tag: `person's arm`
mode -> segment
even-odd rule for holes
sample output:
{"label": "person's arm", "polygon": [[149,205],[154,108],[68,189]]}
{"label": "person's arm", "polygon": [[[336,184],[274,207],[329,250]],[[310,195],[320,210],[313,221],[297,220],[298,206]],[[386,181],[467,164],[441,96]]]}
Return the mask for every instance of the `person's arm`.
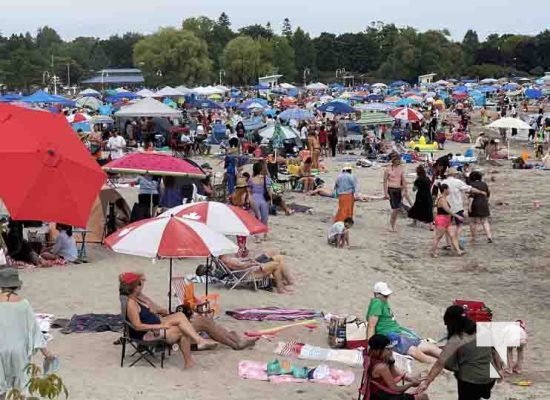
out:
{"label": "person's arm", "polygon": [[137,331],[142,331],[157,330],[166,328],[165,324],[145,324],[141,322],[139,315],[139,307],[137,303],[133,300],[129,299],[127,306],[127,318],[129,321]]}
{"label": "person's arm", "polygon": [[153,313],[158,314],[162,316],[166,316],[170,314],[169,313],[168,310],[158,305],[151,299],[145,295],[141,294],[140,294],[139,298],[147,304]]}
{"label": "person's arm", "polygon": [[472,193],[482,195],[487,196],[487,193],[484,191],[480,190],[468,185],[464,184],[458,189],[464,192]]}
{"label": "person's arm", "polygon": [[459,220],[464,220],[462,219],[464,218],[457,214],[452,212],[447,201],[443,202],[441,202],[441,198],[437,203],[437,207],[441,207],[442,208],[450,215],[458,219]]}
{"label": "person's arm", "polygon": [[51,248],[49,252],[56,255],[59,253],[62,247],[62,239],[58,233],[55,243]]}
{"label": "person's arm", "polygon": [[389,173],[387,167],[384,172],[383,182],[384,192],[385,198],[389,198],[388,185],[388,181]]}
{"label": "person's arm", "polygon": [[256,264],[255,262],[249,261],[240,260],[234,257],[230,258],[228,258],[222,259],[228,269],[235,271],[246,269]]}
{"label": "person's arm", "polygon": [[411,379],[411,382],[404,385],[397,385],[391,372],[388,366],[380,364],[379,366],[374,369],[373,373],[377,371],[379,375],[383,380],[386,387],[396,392],[402,393],[406,392],[409,388],[414,387],[419,385],[419,381]]}

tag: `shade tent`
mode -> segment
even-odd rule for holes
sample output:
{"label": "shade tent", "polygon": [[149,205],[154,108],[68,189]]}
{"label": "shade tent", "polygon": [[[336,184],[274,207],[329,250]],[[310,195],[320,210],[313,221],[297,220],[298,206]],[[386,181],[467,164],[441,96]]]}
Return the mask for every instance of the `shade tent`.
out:
{"label": "shade tent", "polygon": [[207,99],[204,100],[197,100],[190,104],[196,108],[201,109],[223,109],[224,107],[213,100]]}
{"label": "shade tent", "polygon": [[185,95],[187,93],[183,93],[177,89],[167,86],[157,91],[153,96],[157,98],[162,97],[181,97]]}
{"label": "shade tent", "polygon": [[487,126],[490,128],[498,129],[500,128],[507,129],[530,130],[530,125],[518,118],[505,117],[496,120]]}
{"label": "shade tent", "polygon": [[19,101],[26,103],[62,103],[60,104],[67,103],[75,103],[61,96],[52,95],[41,90],[39,90],[28,96],[21,98]]}
{"label": "shade tent", "polygon": [[364,104],[356,106],[357,109],[363,111],[375,111],[386,112],[391,110],[395,108],[394,106],[388,104],[382,103],[367,103],[369,104]]}
{"label": "shade tent", "polygon": [[93,110],[98,110],[103,104],[100,100],[94,97],[81,97],[75,101],[77,107],[86,108]]}
{"label": "shade tent", "polygon": [[387,88],[387,85],[383,83],[376,83],[372,85],[372,88]]}
{"label": "shade tent", "polygon": [[87,225],[88,234],[87,237],[87,241],[93,243],[100,243],[104,238],[106,232],[106,225],[108,218],[110,204],[114,204],[118,202],[128,216],[131,217],[131,205],[132,205],[138,202],[138,191],[133,188],[103,188],[99,194],[91,210]]}
{"label": "shade tent", "polygon": [[143,98],[150,97],[154,97],[155,93],[152,91],[148,89],[143,89],[137,92],[136,91],[136,95]]}
{"label": "shade tent", "polygon": [[483,84],[493,84],[498,82],[498,80],[493,78],[485,78],[478,83]]}
{"label": "shade tent", "polygon": [[146,98],[137,101],[133,104],[123,107],[119,111],[115,113],[115,117],[170,117],[174,118],[181,117],[181,111],[175,110],[168,106],[152,98]]}
{"label": "shade tent", "polygon": [[279,86],[283,89],[295,89],[296,87],[294,85],[287,83],[281,83]]}
{"label": "shade tent", "polygon": [[311,90],[326,90],[330,88],[326,85],[320,82],[316,82],[318,83],[313,83],[306,86],[306,89]]}
{"label": "shade tent", "polygon": [[532,89],[527,89],[524,94],[526,98],[531,99],[538,99],[542,97],[543,95],[542,91],[541,90],[530,88]]}
{"label": "shade tent", "polygon": [[279,118],[282,120],[286,121],[293,120],[299,121],[306,120],[310,120],[314,118],[314,115],[308,110],[306,110],[298,108],[292,108],[286,110],[279,114]]}
{"label": "shade tent", "polygon": [[193,93],[192,90],[182,85],[179,86],[175,88],[175,89],[184,94],[184,95],[188,95],[192,93]]}

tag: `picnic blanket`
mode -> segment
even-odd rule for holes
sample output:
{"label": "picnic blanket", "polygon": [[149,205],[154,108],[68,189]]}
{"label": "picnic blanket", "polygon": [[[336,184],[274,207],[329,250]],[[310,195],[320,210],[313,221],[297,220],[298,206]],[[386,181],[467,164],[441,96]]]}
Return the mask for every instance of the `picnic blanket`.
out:
{"label": "picnic blanket", "polygon": [[[288,342],[279,342],[274,352],[279,355],[287,357],[294,357],[299,359],[320,361],[327,362],[329,361],[341,363],[354,367],[362,367],[363,363],[363,354],[361,350],[336,349],[324,348],[310,345],[293,341]],[[409,356],[404,356],[394,352],[393,354],[397,367],[403,371],[408,373],[412,373],[412,365],[413,359]]]}
{"label": "picnic blanket", "polygon": [[295,378],[291,375],[276,375],[268,376],[267,371],[267,363],[263,362],[249,361],[245,360],[238,363],[238,374],[241,378],[248,379],[267,381],[274,383],[302,383],[306,382],[326,384],[342,386],[349,386],[354,382],[355,374],[349,370],[341,370],[332,368],[328,368],[328,374],[322,379],[303,379]]}
{"label": "picnic blanket", "polygon": [[74,314],[66,327],[61,330],[61,332],[66,334],[73,333],[106,332],[107,331],[117,332],[121,332],[123,328],[123,317],[119,314],[88,314],[78,315]]}
{"label": "picnic blanket", "polygon": [[226,311],[226,314],[238,320],[265,321],[292,321],[313,319],[322,317],[322,312],[310,309],[290,309],[274,307],[266,307],[264,308],[243,308]]}

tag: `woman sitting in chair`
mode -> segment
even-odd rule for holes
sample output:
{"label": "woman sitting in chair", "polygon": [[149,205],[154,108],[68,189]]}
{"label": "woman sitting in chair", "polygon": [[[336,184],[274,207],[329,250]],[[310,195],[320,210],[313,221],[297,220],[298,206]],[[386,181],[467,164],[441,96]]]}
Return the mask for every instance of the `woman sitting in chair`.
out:
{"label": "woman sitting in chair", "polygon": [[299,174],[300,178],[299,181],[303,188],[302,192],[308,192],[314,189],[315,185],[315,179],[312,174],[312,159],[313,158],[309,157],[304,160],[300,166],[299,170]]}
{"label": "woman sitting in chair", "polygon": [[[131,303],[140,308],[138,315],[141,325],[147,324],[147,321],[141,321],[142,313],[150,313],[150,323],[154,324],[175,326],[179,329],[180,339],[176,340],[178,333],[175,329],[172,329],[173,335],[172,343],[180,342],[183,339],[188,342],[187,336],[193,340],[199,347],[202,342],[207,346],[211,346],[216,342],[206,341],[199,336],[200,340],[195,336],[197,332],[205,332],[213,339],[218,342],[226,345],[235,350],[241,350],[252,346],[256,343],[257,339],[247,340],[238,336],[235,332],[226,330],[215,322],[211,317],[193,313],[190,309],[188,314],[189,318],[181,312],[170,314],[168,310],[159,306],[143,293],[143,287],[145,280],[145,275],[137,273],[128,272],[119,275],[120,293],[123,296],[128,296],[127,317],[134,327],[138,328],[139,324],[137,325],[131,318]],[[137,334],[136,338],[142,337],[142,340],[153,340],[158,338],[155,334],[155,328],[151,328],[152,330],[137,332],[139,331],[130,332],[130,334]],[[183,355],[185,347],[180,346]],[[188,365],[185,354],[184,359]],[[166,333],[171,334],[169,329]]]}
{"label": "woman sitting in chair", "polygon": [[220,256],[219,258],[225,265],[229,269],[233,271],[245,270],[256,266],[258,269],[254,271],[254,276],[260,279],[270,277],[274,279],[277,290],[281,294],[293,292],[292,288],[294,281],[284,264],[284,257],[272,251],[267,251],[254,259],[244,259],[229,255]]}

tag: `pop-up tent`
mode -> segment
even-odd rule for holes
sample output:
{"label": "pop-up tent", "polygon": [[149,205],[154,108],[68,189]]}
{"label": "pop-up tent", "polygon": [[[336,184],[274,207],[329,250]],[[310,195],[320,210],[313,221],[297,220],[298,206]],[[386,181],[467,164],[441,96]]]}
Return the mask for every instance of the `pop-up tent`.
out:
{"label": "pop-up tent", "polygon": [[173,109],[170,107],[152,98],[143,98],[145,99],[139,100],[132,104],[124,107],[114,114],[117,117],[171,117],[176,118],[182,115],[181,111]]}

